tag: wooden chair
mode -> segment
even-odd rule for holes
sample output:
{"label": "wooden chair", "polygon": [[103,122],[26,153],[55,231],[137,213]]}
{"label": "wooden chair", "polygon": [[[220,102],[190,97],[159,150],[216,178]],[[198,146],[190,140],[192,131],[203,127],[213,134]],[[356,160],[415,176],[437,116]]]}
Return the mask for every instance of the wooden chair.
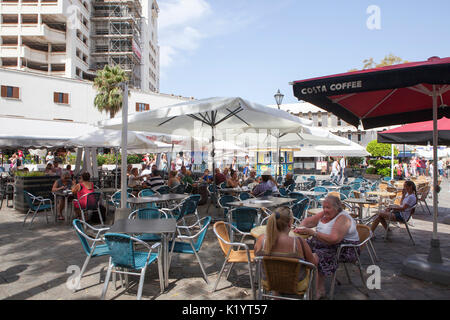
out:
{"label": "wooden chair", "polygon": [[425,186],[421,188],[417,191],[418,200],[417,198],[418,205],[419,204],[420,204],[423,210],[424,212],[425,210],[425,209],[423,205],[424,203],[430,215],[432,215],[432,213],[426,201],[426,200],[431,189],[430,186]]}
{"label": "wooden chair", "polygon": [[[271,256],[260,256],[255,258],[257,274],[258,291],[257,296],[258,301],[266,297],[287,300],[300,300],[297,298],[286,297],[285,295],[291,295],[298,296],[305,300],[312,300],[314,296],[314,283],[317,271],[315,265],[301,259]],[[299,281],[299,275],[303,267],[305,270],[305,278]],[[279,295],[270,294],[274,291],[278,292]],[[261,278],[264,272],[265,279]]]}
{"label": "wooden chair", "polygon": [[[215,292],[218,284],[225,268],[227,264],[231,264],[226,276],[227,280],[235,263],[248,263],[251,288],[253,293],[253,298],[256,297],[253,279],[252,267],[255,257],[254,250],[250,250],[247,244],[243,243],[244,238],[247,236],[251,236],[250,233],[246,233],[242,232],[230,224],[223,221],[218,221],[213,225],[213,230],[219,242],[219,244],[225,257],[225,260],[213,289],[213,292]],[[231,242],[228,229],[235,231],[233,232],[242,234],[241,242]]]}
{"label": "wooden chair", "polygon": [[[415,246],[415,242],[414,241],[411,233],[409,229],[408,223],[413,214],[414,214],[417,203],[411,208],[411,212],[409,217],[408,220],[404,221],[399,221],[395,220],[400,224],[404,224],[408,233],[409,236],[414,246]],[[387,240],[388,233],[389,227],[391,220],[387,220],[387,227],[385,233],[385,240]]]}
{"label": "wooden chair", "polygon": [[[362,266],[359,255],[357,251],[357,248],[363,249],[367,243],[370,245],[367,247],[369,253],[369,246],[370,246],[374,249],[372,244],[370,240],[373,235],[368,226],[357,224],[357,229],[359,237],[359,244],[355,245],[349,244],[343,244],[339,246],[336,257],[338,264],[338,269],[340,264],[343,264],[349,281],[352,285],[352,283],[346,264],[351,263],[357,265],[359,270],[360,276],[364,287],[366,284],[361,267]],[[341,252],[345,248],[351,248],[355,251],[357,259],[354,261],[344,261],[340,259]],[[330,299],[334,299],[334,292],[336,280],[337,269],[332,278],[330,292]],[[363,293],[368,296],[367,292]],[[371,257],[372,261],[373,261],[372,255]]]}

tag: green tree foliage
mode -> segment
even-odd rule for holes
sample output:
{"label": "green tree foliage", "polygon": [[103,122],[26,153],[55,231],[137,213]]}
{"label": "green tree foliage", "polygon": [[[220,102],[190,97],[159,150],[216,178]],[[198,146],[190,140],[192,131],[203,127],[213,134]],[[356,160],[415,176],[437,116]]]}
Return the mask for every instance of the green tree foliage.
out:
{"label": "green tree foliage", "polygon": [[[374,157],[382,157],[391,156],[391,144],[378,143],[377,140],[373,140],[367,145],[366,150]],[[398,155],[399,151],[395,146],[394,149],[394,156]]]}
{"label": "green tree foliage", "polygon": [[98,92],[94,100],[94,104],[97,109],[102,112],[105,111],[110,114],[110,118],[114,117],[116,113],[120,111],[122,107],[122,90],[119,86],[119,83],[129,80],[124,70],[122,70],[120,66],[113,66],[105,65],[104,69],[97,71],[97,76],[94,80],[94,87]]}
{"label": "green tree foliage", "polygon": [[[363,60],[363,66],[362,70],[370,69],[392,65],[403,63],[407,63],[409,61],[404,60],[401,58],[391,53],[387,55],[378,63],[376,63],[372,57],[367,59]],[[348,72],[358,71],[358,69],[352,69]]]}

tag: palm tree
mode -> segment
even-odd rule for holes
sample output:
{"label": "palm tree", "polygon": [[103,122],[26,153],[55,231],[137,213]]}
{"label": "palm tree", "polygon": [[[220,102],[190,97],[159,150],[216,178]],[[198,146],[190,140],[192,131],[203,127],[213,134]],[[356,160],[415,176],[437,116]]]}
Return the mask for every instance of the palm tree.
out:
{"label": "palm tree", "polygon": [[94,104],[98,110],[102,112],[104,111],[109,112],[111,118],[113,118],[117,112],[119,112],[122,107],[122,90],[119,86],[119,83],[129,80],[125,72],[118,65],[114,66],[105,65],[103,70],[97,71],[97,76],[94,80],[94,88],[96,88],[98,92],[94,100]]}

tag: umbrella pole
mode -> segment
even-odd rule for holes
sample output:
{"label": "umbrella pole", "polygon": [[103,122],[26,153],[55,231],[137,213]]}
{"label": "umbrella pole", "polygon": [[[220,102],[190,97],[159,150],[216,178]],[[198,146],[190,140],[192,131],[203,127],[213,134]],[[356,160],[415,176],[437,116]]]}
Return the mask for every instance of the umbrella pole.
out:
{"label": "umbrella pole", "polygon": [[122,119],[122,133],[121,150],[122,154],[121,169],[121,209],[126,209],[127,201],[127,140],[128,118],[128,83],[124,82],[123,84],[123,88]]}
{"label": "umbrella pole", "polygon": [[438,179],[437,160],[438,154],[437,147],[438,139],[437,116],[437,98],[436,87],[437,86],[433,85],[432,100],[433,98],[433,212],[433,233],[431,243],[431,247],[428,259],[429,262],[442,263],[440,248],[440,242],[438,238],[437,231],[438,203],[438,195],[437,191],[438,185]]}
{"label": "umbrella pole", "polygon": [[394,146],[395,145],[391,144],[391,180],[395,179],[394,178]]}
{"label": "umbrella pole", "polygon": [[115,181],[114,185],[115,189],[117,189],[117,185],[118,171],[118,152],[117,148],[112,149],[114,150],[115,160]]}

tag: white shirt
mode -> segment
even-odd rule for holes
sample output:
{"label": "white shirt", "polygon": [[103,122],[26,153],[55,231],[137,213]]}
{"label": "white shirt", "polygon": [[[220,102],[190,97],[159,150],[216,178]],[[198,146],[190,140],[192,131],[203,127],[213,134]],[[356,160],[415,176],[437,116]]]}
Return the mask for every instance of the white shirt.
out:
{"label": "white shirt", "polygon": [[342,169],[345,169],[346,168],[345,159],[343,158],[341,159],[339,164]]}
{"label": "white shirt", "polygon": [[346,216],[347,218],[351,220],[351,225],[348,231],[343,240],[354,241],[359,241],[359,235],[356,228],[356,223],[355,221],[350,215],[347,211],[343,210],[333,219],[331,220],[327,223],[322,223],[320,220],[317,226],[316,231],[319,232],[326,234],[331,234],[332,229],[338,217],[342,215]]}
{"label": "white shirt", "polygon": [[332,172],[330,173],[334,174],[338,174],[339,172],[339,165],[337,161],[334,161],[332,165]]}
{"label": "white shirt", "polygon": [[439,160],[437,164],[437,166],[438,170],[442,170],[443,168],[443,161],[441,160]]}
{"label": "white shirt", "polygon": [[410,193],[412,194],[406,194],[402,202],[402,206],[406,203],[409,207],[403,211],[401,213],[404,219],[407,220],[408,220],[411,213],[411,207],[415,205],[417,201],[416,197],[415,197],[414,193]]}
{"label": "white shirt", "polygon": [[[145,169],[141,172],[140,176],[149,175],[151,174],[151,169]],[[148,180],[146,179],[148,178],[144,178],[144,181]]]}

